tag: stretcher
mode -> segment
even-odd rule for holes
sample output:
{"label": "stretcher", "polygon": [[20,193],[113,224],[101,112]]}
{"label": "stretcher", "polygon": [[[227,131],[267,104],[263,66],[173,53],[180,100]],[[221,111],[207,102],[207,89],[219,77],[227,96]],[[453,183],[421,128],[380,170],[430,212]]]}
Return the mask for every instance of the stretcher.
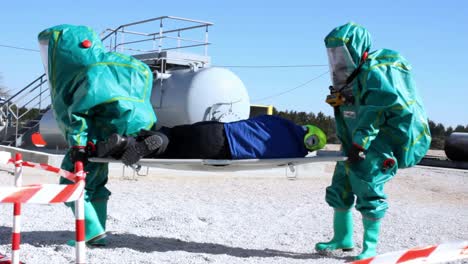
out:
{"label": "stretcher", "polygon": [[[320,162],[333,162],[346,160],[346,158],[340,151],[318,151],[312,153],[305,157],[297,158],[260,159],[221,160],[211,159],[140,159],[134,168],[137,168],[142,166],[178,170],[214,171],[231,171],[253,170],[279,168],[284,167],[289,168],[290,172],[295,172],[295,166],[304,164]],[[90,158],[90,162],[113,163],[121,163],[121,161],[119,160],[108,158]]]}

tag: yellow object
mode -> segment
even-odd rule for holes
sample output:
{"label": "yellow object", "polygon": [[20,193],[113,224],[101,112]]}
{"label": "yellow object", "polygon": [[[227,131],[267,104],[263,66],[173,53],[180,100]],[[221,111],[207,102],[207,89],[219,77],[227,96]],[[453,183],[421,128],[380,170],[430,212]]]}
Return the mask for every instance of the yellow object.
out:
{"label": "yellow object", "polygon": [[331,94],[327,96],[326,101],[329,104],[334,107],[340,106],[344,104],[346,100],[344,96],[342,96],[340,92],[332,92]]}
{"label": "yellow object", "polygon": [[271,105],[251,105],[250,108],[250,117],[253,117],[261,115],[273,115],[273,106]]}

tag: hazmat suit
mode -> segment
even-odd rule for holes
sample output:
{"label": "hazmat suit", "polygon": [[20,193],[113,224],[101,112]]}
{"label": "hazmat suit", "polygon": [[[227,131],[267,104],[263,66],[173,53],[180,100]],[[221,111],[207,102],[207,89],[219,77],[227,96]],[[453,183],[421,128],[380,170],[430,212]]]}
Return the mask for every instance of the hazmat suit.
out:
{"label": "hazmat suit", "polygon": [[325,41],[329,59],[332,83],[331,94],[326,100],[334,107],[337,131],[337,135],[342,144],[342,150],[348,157],[347,161],[337,163],[331,184],[326,191],[326,201],[334,210],[334,235],[331,241],[316,244],[316,250],[352,249],[354,245],[352,216],[350,210],[356,200],[356,209],[362,214],[364,230],[363,252],[355,259],[364,259],[375,255],[381,219],[383,218],[388,207],[383,185],[396,174],[398,168],[410,167],[418,163],[428,150],[431,139],[426,114],[421,100],[416,91],[412,78],[410,64],[396,51],[384,49],[368,53],[371,46],[371,37],[366,29],[353,23],[348,23],[333,30],[326,36]]}
{"label": "hazmat suit", "polygon": [[[86,240],[88,244],[97,245],[104,244],[107,212],[107,202],[111,193],[105,186],[108,179],[108,163],[87,163],[87,145],[92,147],[93,143],[107,139],[110,134],[117,133],[124,135],[135,135],[142,129],[149,129],[156,123],[156,116],[152,108],[150,101],[152,86],[152,74],[147,65],[129,56],[112,52],[106,52],[101,40],[93,30],[84,26],[60,25],[42,31],[38,36],[43,62],[49,83],[53,111],[58,125],[70,147],[62,162],[62,168],[69,171],[73,171],[73,163],[77,161],[83,161],[87,172],[85,192],[85,216]],[[62,178],[60,183],[71,183],[67,180]]]}

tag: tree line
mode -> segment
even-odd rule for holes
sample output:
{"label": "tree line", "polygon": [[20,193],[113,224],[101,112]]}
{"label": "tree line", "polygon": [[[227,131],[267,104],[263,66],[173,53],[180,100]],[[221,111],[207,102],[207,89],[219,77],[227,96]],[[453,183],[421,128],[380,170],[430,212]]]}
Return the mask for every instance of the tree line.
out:
{"label": "tree line", "polygon": [[454,128],[450,126],[446,127],[442,124],[440,123],[436,124],[436,123],[430,120],[429,121],[429,126],[432,138],[431,147],[431,149],[443,149],[444,147],[446,137],[447,137],[454,132],[464,132],[468,133],[468,125],[464,126],[462,125],[458,125]]}
{"label": "tree line", "polygon": [[[299,125],[313,124],[322,129],[326,134],[328,139],[328,143],[335,144],[339,144],[340,142],[336,135],[336,127],[334,117],[328,116],[321,112],[317,114],[311,112],[309,113],[290,110],[280,111],[274,108],[273,110],[273,114],[277,115],[290,120],[295,123]],[[454,132],[468,132],[468,126],[459,125],[454,128],[450,126],[446,127],[442,124],[429,120],[429,128],[432,136],[431,149],[444,149],[445,140],[448,136]]]}

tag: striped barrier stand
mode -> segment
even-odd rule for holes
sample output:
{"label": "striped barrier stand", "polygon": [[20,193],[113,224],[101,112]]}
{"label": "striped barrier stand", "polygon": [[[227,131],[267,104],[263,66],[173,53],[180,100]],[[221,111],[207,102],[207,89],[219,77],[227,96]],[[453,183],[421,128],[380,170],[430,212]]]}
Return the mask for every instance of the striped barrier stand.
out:
{"label": "striped barrier stand", "polygon": [[[18,202],[14,203],[13,218],[12,246],[12,264],[20,264],[19,258],[20,242],[21,238],[20,234],[21,226],[20,228],[21,222],[21,203]],[[22,187],[22,153],[16,153],[15,158],[15,187]]]}
{"label": "striped barrier stand", "polygon": [[352,264],[392,264],[409,263],[413,264],[424,263],[424,264],[431,263],[443,263],[463,259],[468,259],[468,241],[462,241],[460,242],[453,242],[432,246],[415,248],[407,250],[392,252],[361,260],[352,262]]}
{"label": "striped barrier stand", "polygon": [[[76,263],[82,264],[86,263],[86,254],[84,220],[84,197],[83,193],[85,185],[85,173],[83,169],[83,165],[80,161],[75,164],[75,173],[67,173],[67,178],[72,179],[75,183],[67,185],[49,184],[38,184],[25,186],[21,186],[22,176],[22,167],[26,162],[22,161],[21,153],[15,156],[15,187],[0,187],[0,203],[14,203],[14,216],[12,242],[12,257],[11,262],[0,254],[0,264],[8,263],[19,264],[20,232],[20,226],[21,204],[26,203],[49,204],[54,203],[75,202],[76,240]],[[47,168],[41,164],[41,169],[49,170],[51,168]],[[53,171],[59,174],[61,171]]]}
{"label": "striped barrier stand", "polygon": [[81,188],[80,197],[75,202],[76,236],[75,240],[76,240],[75,248],[76,252],[76,263],[82,264],[86,263],[86,258],[85,229],[85,222],[84,218],[85,214],[84,207],[84,196],[85,178],[85,174],[82,162],[75,162],[75,174],[77,178],[79,183],[81,184]]}

